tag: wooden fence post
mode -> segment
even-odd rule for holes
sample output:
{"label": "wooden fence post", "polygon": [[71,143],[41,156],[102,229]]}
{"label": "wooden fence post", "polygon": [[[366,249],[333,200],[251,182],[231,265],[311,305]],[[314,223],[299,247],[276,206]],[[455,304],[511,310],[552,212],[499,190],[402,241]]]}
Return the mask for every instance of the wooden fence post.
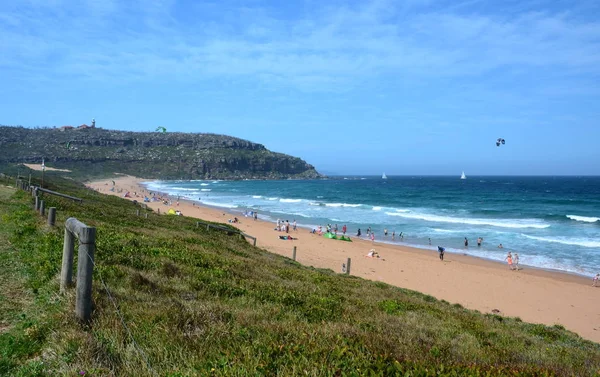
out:
{"label": "wooden fence post", "polygon": [[294,246],[293,249],[293,254],[292,256],[294,261],[296,261],[296,258],[297,246]]}
{"label": "wooden fence post", "polygon": [[145,217],[147,220],[148,216],[148,213],[145,213]]}
{"label": "wooden fence post", "polygon": [[53,226],[55,225],[56,213],[56,208],[54,207],[50,207],[48,213],[48,219],[47,223],[49,226]]}
{"label": "wooden fence post", "polygon": [[85,322],[89,322],[91,316],[92,282],[93,269],[94,265],[95,241],[96,229],[92,227],[81,227],[79,230],[79,242],[77,280],[76,305],[76,314],[79,319]]}
{"label": "wooden fence post", "polygon": [[39,211],[40,203],[40,199],[37,195],[35,198],[35,210],[38,211]]}
{"label": "wooden fence post", "polygon": [[347,258],[346,269],[346,274],[348,275],[350,274],[351,266],[351,258]]}
{"label": "wooden fence post", "polygon": [[69,230],[65,228],[62,264],[61,273],[60,288],[61,292],[64,292],[68,286],[72,285],[72,271],[73,265],[74,243],[74,236]]}
{"label": "wooden fence post", "polygon": [[140,214],[140,210],[138,210],[140,209],[136,210],[136,216],[139,216]]}
{"label": "wooden fence post", "polygon": [[45,204],[44,200],[41,200],[40,203],[39,208],[40,206],[39,210],[39,214],[43,217],[45,214]]}
{"label": "wooden fence post", "polygon": [[254,238],[253,246],[256,246],[257,240],[258,239]]}

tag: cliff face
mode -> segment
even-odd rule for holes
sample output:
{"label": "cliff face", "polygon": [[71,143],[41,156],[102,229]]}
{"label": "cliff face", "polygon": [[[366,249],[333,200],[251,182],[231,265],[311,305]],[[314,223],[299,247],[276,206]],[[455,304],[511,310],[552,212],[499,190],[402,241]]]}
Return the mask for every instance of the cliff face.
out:
{"label": "cliff face", "polygon": [[320,178],[314,167],[299,158],[267,150],[263,145],[224,135],[193,133],[159,133],[115,131],[97,128],[67,129],[62,128],[50,129],[30,129],[19,127],[0,126],[0,162],[17,163],[40,163],[43,158],[54,167],[81,170],[100,173],[117,172],[159,179],[272,179],[295,178]]}

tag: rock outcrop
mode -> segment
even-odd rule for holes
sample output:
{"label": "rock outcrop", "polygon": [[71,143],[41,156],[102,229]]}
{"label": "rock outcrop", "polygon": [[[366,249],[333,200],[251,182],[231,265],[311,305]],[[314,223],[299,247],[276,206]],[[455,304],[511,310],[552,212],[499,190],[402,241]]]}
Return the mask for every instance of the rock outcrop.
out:
{"label": "rock outcrop", "polygon": [[87,127],[73,128],[69,127],[32,129],[17,127],[0,126],[0,162],[11,163],[40,163],[43,158],[54,167],[95,172],[99,174],[117,172],[158,179],[273,179],[296,178],[320,178],[321,176],[314,167],[299,158],[267,150],[263,145],[230,136],[199,133],[161,133],[118,131]]}

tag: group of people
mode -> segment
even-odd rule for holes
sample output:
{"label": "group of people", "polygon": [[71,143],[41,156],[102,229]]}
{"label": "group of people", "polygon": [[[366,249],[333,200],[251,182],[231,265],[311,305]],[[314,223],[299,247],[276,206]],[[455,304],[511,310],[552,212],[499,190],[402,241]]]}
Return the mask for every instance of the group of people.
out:
{"label": "group of people", "polygon": [[244,216],[247,217],[253,218],[256,221],[258,217],[258,213],[259,212],[250,210],[245,212],[244,211]]}
{"label": "group of people", "polygon": [[510,270],[519,270],[519,257],[518,253],[515,253],[513,257],[510,251],[506,255],[505,260],[506,260]]}
{"label": "group of people", "polygon": [[[273,229],[277,231],[289,233],[290,229],[291,226],[292,230],[297,231],[297,224],[295,218],[293,221],[291,225],[290,224],[289,220],[285,220],[285,221],[278,219],[277,220],[276,227]],[[256,216],[255,219],[256,221]]]}

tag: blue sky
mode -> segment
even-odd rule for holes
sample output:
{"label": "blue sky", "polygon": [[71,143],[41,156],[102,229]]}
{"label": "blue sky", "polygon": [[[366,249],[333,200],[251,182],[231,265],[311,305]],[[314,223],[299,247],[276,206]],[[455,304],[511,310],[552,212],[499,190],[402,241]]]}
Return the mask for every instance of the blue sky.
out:
{"label": "blue sky", "polygon": [[[224,133],[261,143],[272,150],[302,157],[322,172],[346,174],[459,174],[463,170],[468,174],[600,174],[600,4],[596,1],[448,1],[418,0],[396,1],[213,1],[25,0],[0,2],[0,124],[31,127],[89,124],[93,116],[102,128],[150,132],[163,125],[168,131]],[[506,145],[497,148],[494,143],[497,137],[506,138]]]}

